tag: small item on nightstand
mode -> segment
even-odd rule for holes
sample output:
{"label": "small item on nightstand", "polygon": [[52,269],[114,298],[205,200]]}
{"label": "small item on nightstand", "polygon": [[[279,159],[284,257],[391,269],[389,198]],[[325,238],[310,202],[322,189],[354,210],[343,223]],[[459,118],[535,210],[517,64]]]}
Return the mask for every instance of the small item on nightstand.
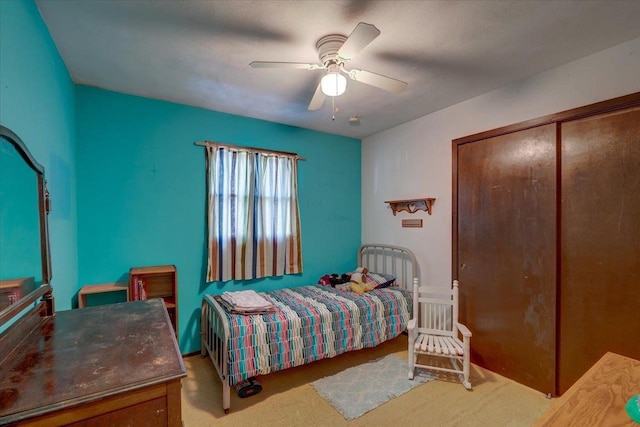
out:
{"label": "small item on nightstand", "polygon": [[257,378],[251,377],[234,385],[238,395],[241,398],[245,398],[254,395],[258,393],[263,389],[260,383]]}
{"label": "small item on nightstand", "polygon": [[626,405],[626,410],[631,419],[636,422],[640,424],[640,394],[631,397]]}

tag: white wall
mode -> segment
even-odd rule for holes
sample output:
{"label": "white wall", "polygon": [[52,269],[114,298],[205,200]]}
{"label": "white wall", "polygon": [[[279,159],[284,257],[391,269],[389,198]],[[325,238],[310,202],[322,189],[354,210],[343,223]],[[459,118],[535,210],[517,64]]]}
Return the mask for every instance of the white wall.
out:
{"label": "white wall", "polygon": [[[362,238],[364,243],[386,243],[404,246],[414,251],[420,264],[422,284],[445,285],[451,281],[452,221],[452,140],[461,137],[640,91],[640,38],[639,38],[530,77],[504,87],[366,138],[362,146]],[[385,200],[409,199],[418,197],[436,197],[432,216],[422,211],[412,214],[401,212],[394,217]],[[423,219],[423,228],[401,228],[402,218]]]}

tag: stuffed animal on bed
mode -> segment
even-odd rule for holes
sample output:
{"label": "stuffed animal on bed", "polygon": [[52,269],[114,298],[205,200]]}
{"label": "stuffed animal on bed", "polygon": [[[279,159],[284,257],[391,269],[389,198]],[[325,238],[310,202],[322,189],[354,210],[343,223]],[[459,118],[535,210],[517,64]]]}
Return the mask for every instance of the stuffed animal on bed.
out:
{"label": "stuffed animal on bed", "polygon": [[350,282],[355,283],[366,283],[366,276],[369,270],[365,267],[359,267],[352,273],[350,278]]}
{"label": "stuffed animal on bed", "polygon": [[[379,283],[369,277],[369,270],[365,267],[358,267],[355,271],[339,275],[335,273],[331,274],[326,274],[319,279],[318,283],[324,285],[329,285],[339,290],[346,291],[352,290],[353,292],[362,293],[369,291],[378,287]],[[372,273],[373,277],[377,275]]]}
{"label": "stuffed animal on bed", "polygon": [[318,284],[325,285],[329,285],[333,287],[346,283],[349,283],[350,279],[350,276],[346,274],[339,275],[335,273],[331,274],[326,274],[319,279]]}
{"label": "stuffed animal on bed", "polygon": [[335,287],[337,285],[342,284],[344,283],[344,279],[339,275],[335,273],[333,274],[331,274],[331,285]]}
{"label": "stuffed animal on bed", "polygon": [[367,280],[368,269],[365,267],[358,267],[351,276],[351,282],[349,286],[351,290],[357,293],[363,293],[371,290],[375,288],[376,284],[371,282]]}
{"label": "stuffed animal on bed", "polygon": [[318,282],[318,284],[325,285],[331,285],[330,279],[330,275],[328,274],[326,274],[320,278]]}

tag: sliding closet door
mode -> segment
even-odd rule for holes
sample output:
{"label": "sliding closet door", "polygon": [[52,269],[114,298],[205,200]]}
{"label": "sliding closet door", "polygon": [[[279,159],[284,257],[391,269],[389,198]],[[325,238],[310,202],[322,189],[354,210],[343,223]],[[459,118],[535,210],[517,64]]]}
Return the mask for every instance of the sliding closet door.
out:
{"label": "sliding closet door", "polygon": [[559,317],[559,392],[563,392],[608,350],[640,360],[640,107],[573,121],[562,124],[561,165],[562,182],[561,223],[561,302]]}
{"label": "sliding closet door", "polygon": [[461,319],[472,331],[472,360],[483,367],[546,393],[555,393],[556,311],[556,124],[550,124],[457,146],[457,271],[453,272],[460,281],[461,303]]}

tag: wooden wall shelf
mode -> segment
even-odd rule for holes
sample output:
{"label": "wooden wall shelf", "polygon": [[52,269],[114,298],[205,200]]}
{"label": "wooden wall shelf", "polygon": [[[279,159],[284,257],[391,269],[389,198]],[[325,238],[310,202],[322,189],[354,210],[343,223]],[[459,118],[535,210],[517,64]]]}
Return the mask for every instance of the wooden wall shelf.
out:
{"label": "wooden wall shelf", "polygon": [[414,199],[398,200],[387,201],[383,202],[389,204],[393,212],[394,217],[399,211],[405,211],[410,213],[414,213],[420,210],[427,211],[430,216],[432,213],[432,207],[436,199],[434,198],[418,198]]}

